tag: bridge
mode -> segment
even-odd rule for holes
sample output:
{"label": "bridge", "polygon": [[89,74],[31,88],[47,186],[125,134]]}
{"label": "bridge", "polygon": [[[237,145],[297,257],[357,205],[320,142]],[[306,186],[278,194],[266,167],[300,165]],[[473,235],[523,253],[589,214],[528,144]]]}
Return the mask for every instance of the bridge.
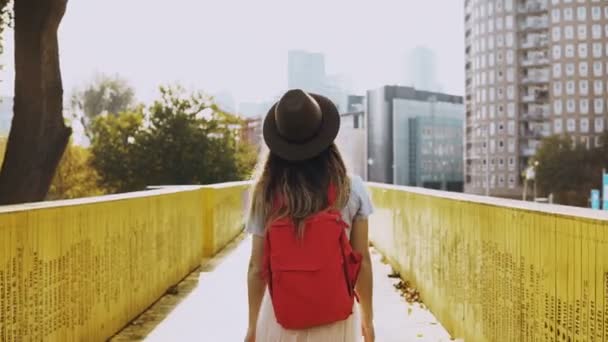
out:
{"label": "bridge", "polygon": [[[83,199],[0,207],[0,341],[46,340],[51,341],[234,341],[242,340],[246,326],[246,267],[251,239],[242,233],[249,182],[205,186],[161,187],[142,192]],[[447,341],[454,338],[469,341],[608,341],[608,213],[584,209],[377,184],[368,184],[377,211],[370,218],[370,231],[373,247],[377,341]],[[399,281],[399,276],[418,290],[422,303],[407,303],[393,285]]]}

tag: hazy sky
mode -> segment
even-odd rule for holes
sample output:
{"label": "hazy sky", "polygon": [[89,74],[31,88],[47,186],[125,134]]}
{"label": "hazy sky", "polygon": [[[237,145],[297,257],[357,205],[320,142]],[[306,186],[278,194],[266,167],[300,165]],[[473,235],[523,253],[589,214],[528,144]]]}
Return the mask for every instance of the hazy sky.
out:
{"label": "hazy sky", "polygon": [[[401,74],[406,52],[420,44],[434,50],[437,55],[437,77],[446,92],[462,94],[464,86],[464,63],[463,0],[310,0],[304,1],[268,0],[69,0],[67,12],[60,28],[61,63],[65,92],[70,93],[73,88],[91,79],[96,72],[117,73],[128,79],[135,88],[139,99],[145,101],[154,98],[158,84],[176,82],[211,93],[229,90],[238,101],[267,100],[286,87],[287,50],[294,48],[326,53],[327,73],[344,73],[353,79],[356,90],[360,91],[386,84],[398,83],[403,78]],[[12,32],[7,30],[5,54],[0,58],[6,68],[0,75],[0,93],[11,95],[14,70]]]}

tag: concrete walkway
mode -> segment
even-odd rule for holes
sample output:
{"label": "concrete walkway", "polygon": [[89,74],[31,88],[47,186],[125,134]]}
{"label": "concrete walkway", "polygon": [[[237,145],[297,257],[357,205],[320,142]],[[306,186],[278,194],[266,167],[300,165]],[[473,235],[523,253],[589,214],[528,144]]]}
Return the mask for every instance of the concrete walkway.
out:
{"label": "concrete walkway", "polygon": [[[242,341],[247,327],[247,306],[246,271],[251,245],[250,237],[241,237],[207,265],[200,273],[194,273],[178,286],[178,294],[166,296],[114,338],[113,341],[123,341],[144,340],[152,342],[183,341],[209,341],[216,342]],[[375,318],[377,341],[383,342],[424,341],[450,341],[450,336],[429,311],[421,308],[417,305],[408,305],[393,287],[395,280],[388,278],[390,267],[380,262],[380,255],[373,253]]]}

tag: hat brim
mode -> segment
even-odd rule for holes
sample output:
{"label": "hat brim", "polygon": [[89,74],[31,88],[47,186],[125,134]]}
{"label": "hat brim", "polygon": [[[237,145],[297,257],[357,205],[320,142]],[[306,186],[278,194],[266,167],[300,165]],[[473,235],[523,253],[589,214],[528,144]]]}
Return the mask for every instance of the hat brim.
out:
{"label": "hat brim", "polygon": [[266,144],[271,152],[288,161],[303,161],[314,157],[322,152],[332,144],[337,136],[340,126],[340,116],[338,110],[331,100],[321,95],[309,93],[318,103],[321,109],[322,115],[322,122],[317,134],[309,140],[303,143],[297,143],[291,142],[282,137],[277,129],[274,112],[277,105],[276,102],[269,110],[265,118],[263,128],[263,136]]}

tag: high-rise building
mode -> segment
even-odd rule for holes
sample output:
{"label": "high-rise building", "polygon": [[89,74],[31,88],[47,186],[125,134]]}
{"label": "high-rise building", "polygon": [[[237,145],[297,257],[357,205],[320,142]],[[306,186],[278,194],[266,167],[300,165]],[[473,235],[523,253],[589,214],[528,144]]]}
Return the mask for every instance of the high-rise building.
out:
{"label": "high-rise building", "polygon": [[367,177],[369,181],[449,190],[462,190],[463,177],[462,166],[463,154],[462,139],[464,112],[463,97],[427,91],[420,91],[410,87],[385,86],[367,92],[367,113],[366,117],[368,166]]}
{"label": "high-rise building", "polygon": [[436,77],[436,58],[435,53],[430,48],[419,46],[410,51],[407,56],[403,78],[403,85],[413,87],[419,90],[432,91],[438,91],[439,86]]}
{"label": "high-rise building", "polygon": [[358,111],[341,114],[341,119],[340,130],[335,142],[339,148],[345,163],[350,173],[357,175],[365,179],[366,177],[366,151],[364,117],[364,111]]}
{"label": "high-rise building", "polygon": [[574,1],[570,0],[465,0],[466,84],[465,185],[466,192],[507,197],[519,197],[522,191],[522,173],[529,163],[543,137],[556,134],[568,134],[575,143],[589,147],[600,143],[598,136],[606,129],[608,89],[608,2],[597,0]]}
{"label": "high-rise building", "polygon": [[325,56],[321,53],[315,53],[299,50],[292,50],[288,52],[288,89],[300,88],[306,91],[320,94],[324,93],[326,81],[325,62]]}
{"label": "high-rise building", "polygon": [[347,112],[353,112],[364,111],[365,105],[365,96],[355,95],[348,95],[347,98]]}

